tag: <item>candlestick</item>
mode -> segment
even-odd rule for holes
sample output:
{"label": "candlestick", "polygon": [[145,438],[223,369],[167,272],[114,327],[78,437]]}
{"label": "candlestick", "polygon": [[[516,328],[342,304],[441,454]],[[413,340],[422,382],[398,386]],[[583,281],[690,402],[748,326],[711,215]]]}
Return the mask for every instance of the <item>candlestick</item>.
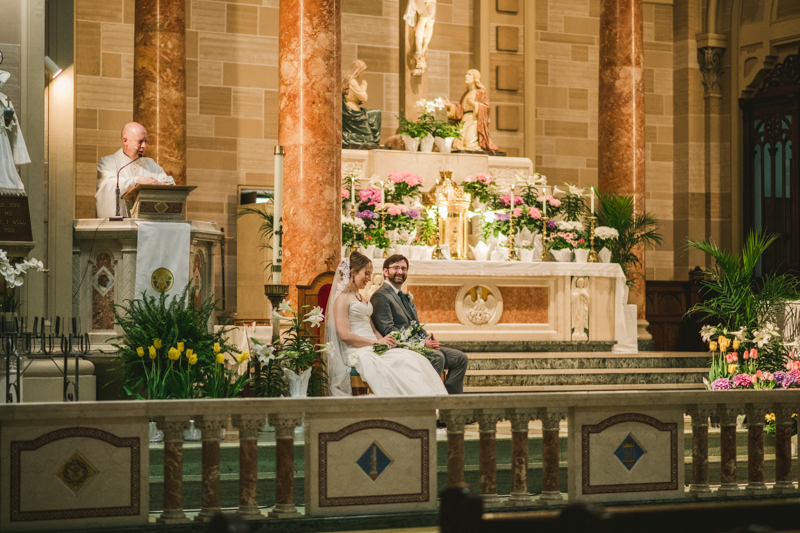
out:
{"label": "candlestick", "polygon": [[[594,234],[596,223],[597,218],[593,216],[588,217],[589,221],[590,250],[589,255],[587,262],[590,263],[600,263],[597,252],[595,250],[594,240],[595,238]],[[592,195],[592,201],[594,198]]]}
{"label": "candlestick", "polygon": [[445,258],[440,246],[441,235],[440,226],[440,222],[439,209],[437,205],[436,210],[436,232],[435,237],[436,245],[432,253],[432,260],[444,260]]}
{"label": "candlestick", "polygon": [[594,215],[595,211],[595,200],[594,189],[595,188],[591,187],[591,212],[592,216]]}
{"label": "candlestick", "polygon": [[540,260],[542,262],[551,262],[552,258],[547,243],[547,223],[549,219],[544,213],[542,217],[543,224],[542,247],[542,252]]}
{"label": "candlestick", "polygon": [[[509,231],[509,255],[506,261],[519,261],[519,258],[515,249],[513,221],[513,207],[509,217],[510,228]],[[513,191],[512,193],[512,202],[513,200]]]}
{"label": "candlestick", "polygon": [[[381,213],[381,228],[384,236],[384,238],[386,234],[385,231],[385,213]],[[388,249],[384,248],[382,256],[383,259],[387,259],[389,257],[388,253]]]}
{"label": "candlestick", "polygon": [[284,146],[277,145],[274,149],[274,184],[273,207],[273,240],[272,244],[273,256],[272,268],[273,276],[272,280],[275,285],[281,285],[282,251],[282,207],[283,185],[283,170]]}

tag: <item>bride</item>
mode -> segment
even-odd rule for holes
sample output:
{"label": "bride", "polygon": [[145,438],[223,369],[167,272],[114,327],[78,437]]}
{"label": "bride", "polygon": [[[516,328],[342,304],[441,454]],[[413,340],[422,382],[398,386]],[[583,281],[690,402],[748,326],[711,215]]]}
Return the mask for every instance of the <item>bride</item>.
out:
{"label": "bride", "polygon": [[[396,343],[392,336],[380,337],[371,320],[372,304],[357,291],[364,288],[372,275],[373,268],[371,260],[357,252],[353,252],[348,259],[343,260],[337,270],[327,308],[326,340],[330,349],[328,366],[330,387],[332,396],[351,396],[350,375],[351,366],[355,368],[376,396],[418,396],[447,395],[446,390],[439,376],[429,361],[424,356],[412,351],[395,347]],[[374,343],[385,343],[391,348],[382,355],[378,355],[373,349]]]}

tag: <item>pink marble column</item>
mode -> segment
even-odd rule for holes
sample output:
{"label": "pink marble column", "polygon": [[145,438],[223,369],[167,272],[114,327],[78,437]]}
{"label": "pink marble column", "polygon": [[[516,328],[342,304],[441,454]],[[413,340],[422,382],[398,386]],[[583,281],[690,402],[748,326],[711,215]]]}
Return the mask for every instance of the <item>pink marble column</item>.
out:
{"label": "pink marble column", "polygon": [[178,0],[135,0],[134,69],[134,120],[144,125],[148,132],[148,147],[146,155],[152,158],[180,185],[186,185],[186,87],[185,2]]}
{"label": "pink marble column", "polygon": [[164,509],[157,521],[164,524],[184,523],[189,521],[184,512],[182,487],[183,475],[183,449],[184,431],[190,428],[189,418],[180,418],[162,417],[156,419],[157,428],[164,432]]}
{"label": "pink marble column", "polygon": [[[636,213],[645,212],[645,128],[643,46],[643,0],[601,0],[599,72],[598,143],[598,185],[602,192],[634,196]],[[639,320],[645,319],[645,282],[637,275],[634,288],[629,301],[638,305]],[[641,262],[640,272],[644,272],[644,249],[634,251]]]}
{"label": "pink marble column", "polygon": [[529,465],[528,440],[528,428],[530,420],[535,416],[534,412],[515,409],[506,414],[512,425],[512,487],[510,496],[506,503],[507,506],[527,506],[532,504],[532,498],[529,492],[528,481],[527,477]]}
{"label": "pink marble column", "polygon": [[220,443],[222,439],[222,430],[227,427],[227,416],[199,416],[195,421],[195,426],[201,430],[201,463],[202,473],[201,510],[194,520],[201,522],[210,522],[217,513],[221,511],[220,504]]}
{"label": "pink marble column", "polygon": [[257,493],[258,471],[258,454],[257,443],[258,435],[265,422],[265,416],[256,416],[234,415],[232,419],[233,426],[239,430],[239,505],[238,514],[247,519],[259,519],[264,517],[258,509]]}
{"label": "pink marble column", "polygon": [[695,497],[707,496],[712,493],[709,487],[708,466],[708,433],[710,410],[699,408],[691,408],[686,411],[691,416],[692,432],[692,482],[690,488],[691,495]]}
{"label": "pink marble column", "polygon": [[775,442],[776,464],[776,481],[772,490],[776,493],[789,492],[793,492],[796,490],[792,478],[792,457],[791,448],[792,426],[792,414],[794,410],[790,406],[780,405],[776,405],[774,410],[776,418],[776,435]]}
{"label": "pink marble column", "polygon": [[716,412],[720,420],[720,439],[721,483],[716,495],[723,496],[735,495],[740,493],[737,480],[737,454],[736,427],[737,417],[740,412],[739,409],[720,406]]}
{"label": "pink marble column", "polygon": [[766,410],[758,406],[749,406],[747,410],[748,440],[748,484],[745,491],[750,494],[763,494],[767,489],[764,480],[764,449],[763,434]]}
{"label": "pink marble column", "polygon": [[538,503],[546,503],[562,500],[559,484],[560,450],[559,434],[560,430],[560,421],[565,418],[566,414],[552,411],[540,412],[539,417],[542,421],[543,435],[542,447],[543,465],[543,490]]}
{"label": "pink marble column", "polygon": [[340,225],[341,199],[341,0],[281,0],[279,15],[279,143],[285,147],[283,213],[284,230],[283,245],[283,283],[290,286],[289,301],[297,301],[297,285],[310,284],[317,275],[334,270],[340,259],[341,242]]}
{"label": "pink marble column", "polygon": [[466,487],[464,472],[464,431],[466,422],[470,415],[466,413],[451,411],[440,411],[440,420],[446,424],[447,432],[447,487]]}
{"label": "pink marble column", "polygon": [[492,506],[500,503],[497,493],[496,443],[496,423],[504,418],[503,414],[489,411],[475,413],[479,426],[479,460],[480,482],[480,492],[485,506]]}
{"label": "pink marble column", "polygon": [[302,424],[302,419],[300,415],[290,415],[269,415],[269,424],[275,428],[276,432],[276,504],[268,516],[272,518],[291,518],[300,516],[294,504],[294,429]]}

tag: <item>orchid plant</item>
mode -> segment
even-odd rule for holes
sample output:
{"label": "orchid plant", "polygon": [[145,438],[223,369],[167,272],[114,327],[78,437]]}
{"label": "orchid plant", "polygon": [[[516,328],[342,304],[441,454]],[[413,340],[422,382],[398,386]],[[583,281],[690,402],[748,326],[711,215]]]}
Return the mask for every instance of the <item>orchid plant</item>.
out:
{"label": "orchid plant", "polygon": [[302,306],[300,311],[295,311],[291,304],[285,300],[279,305],[276,315],[283,320],[287,320],[290,324],[287,332],[283,335],[281,343],[275,347],[276,354],[275,358],[279,360],[282,367],[287,369],[297,375],[310,369],[311,373],[308,389],[308,396],[323,396],[327,385],[327,375],[324,354],[327,350],[327,346],[323,344],[316,344],[315,337],[308,328],[319,328],[324,320],[323,310],[318,306],[306,312],[310,305]]}

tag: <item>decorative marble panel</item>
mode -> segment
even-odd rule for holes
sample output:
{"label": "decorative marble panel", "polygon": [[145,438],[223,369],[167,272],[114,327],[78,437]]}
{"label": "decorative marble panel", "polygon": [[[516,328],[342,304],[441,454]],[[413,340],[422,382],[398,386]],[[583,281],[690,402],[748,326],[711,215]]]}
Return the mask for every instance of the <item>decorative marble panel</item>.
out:
{"label": "decorative marble panel", "polygon": [[503,313],[498,323],[505,324],[542,324],[548,322],[549,293],[547,287],[503,286],[499,288],[502,295],[503,303]]}
{"label": "decorative marble panel", "polygon": [[115,291],[114,289],[115,279],[115,266],[111,254],[106,252],[102,252],[97,255],[92,268],[92,329],[98,330],[108,330],[113,329],[113,324],[114,320],[113,311]]}
{"label": "decorative marble panel", "polygon": [[422,286],[409,286],[408,291],[412,293],[414,297],[414,302],[417,308],[418,316],[420,323],[455,324],[460,323],[455,308],[456,297],[458,293],[460,286],[456,285],[449,285],[431,286],[426,285]]}

